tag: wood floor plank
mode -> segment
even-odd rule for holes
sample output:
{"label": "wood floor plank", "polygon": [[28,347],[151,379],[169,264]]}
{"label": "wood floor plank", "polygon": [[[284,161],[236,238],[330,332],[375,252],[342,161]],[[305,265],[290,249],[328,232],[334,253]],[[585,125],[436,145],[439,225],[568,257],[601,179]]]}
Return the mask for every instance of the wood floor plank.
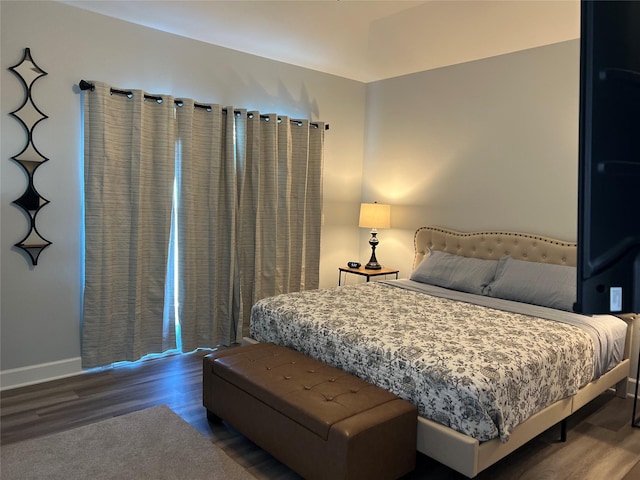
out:
{"label": "wood floor plank", "polygon": [[[62,431],[157,405],[165,404],[259,479],[296,480],[300,477],[225,423],[209,423],[202,405],[202,358],[208,351],[201,351],[186,355],[175,355],[117,367],[92,371],[76,377],[0,392],[0,446],[15,442]],[[559,428],[554,426],[475,478],[479,480],[640,480],[640,430],[630,427],[632,399],[620,399],[608,391],[570,417],[568,423],[568,442],[559,443]],[[459,480],[467,478],[419,453],[416,470],[403,479]]]}
{"label": "wood floor plank", "polygon": [[638,461],[630,471],[624,476],[623,480],[636,480],[640,479],[640,459],[638,459]]}

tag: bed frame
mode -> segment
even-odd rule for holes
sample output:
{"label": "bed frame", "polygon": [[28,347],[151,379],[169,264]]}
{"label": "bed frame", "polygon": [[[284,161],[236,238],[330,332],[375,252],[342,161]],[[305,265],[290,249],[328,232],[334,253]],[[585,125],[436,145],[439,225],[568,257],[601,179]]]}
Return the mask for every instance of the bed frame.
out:
{"label": "bed frame", "polygon": [[[630,363],[630,353],[634,314],[620,316],[627,322],[627,334],[623,362],[596,380],[584,386],[574,396],[563,399],[547,407],[513,429],[508,442],[502,443],[499,438],[484,442],[422,417],[418,417],[417,450],[468,477],[472,478],[541,433],[559,423],[583,406],[610,388],[615,388],[617,396],[626,398]],[[486,259],[498,259],[505,256],[527,261],[576,266],[577,244],[533,234],[500,231],[464,233],[437,227],[421,227],[416,231],[414,239],[415,248],[414,269],[430,250],[438,250],[467,257]],[[245,337],[243,343],[258,343],[253,339]]]}
{"label": "bed frame", "polygon": [[[417,450],[434,459],[471,478],[549,428],[557,424],[608,389],[615,387],[617,396],[626,397],[630,363],[629,358],[631,342],[633,314],[620,317],[628,324],[624,358],[620,364],[598,379],[581,388],[576,395],[561,400],[547,407],[516,427],[512,432],[508,442],[503,443],[498,439],[482,442],[422,417],[418,418]],[[438,250],[462,256],[484,259],[498,259],[505,256],[527,261],[576,266],[576,244],[542,236],[512,232],[486,232],[464,233],[436,227],[423,227],[417,230],[414,238],[415,248],[414,268],[420,263],[429,250]]]}

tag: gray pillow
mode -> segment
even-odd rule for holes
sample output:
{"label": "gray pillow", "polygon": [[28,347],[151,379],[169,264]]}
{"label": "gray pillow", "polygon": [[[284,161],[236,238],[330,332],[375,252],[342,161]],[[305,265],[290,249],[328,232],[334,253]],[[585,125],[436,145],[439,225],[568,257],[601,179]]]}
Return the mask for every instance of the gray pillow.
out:
{"label": "gray pillow", "polygon": [[428,254],[411,274],[410,279],[419,282],[476,294],[480,294],[494,278],[499,260],[489,260],[477,259],[455,255],[440,251],[434,250]]}
{"label": "gray pillow", "polygon": [[526,303],[549,307],[562,310],[572,311],[576,296],[576,267],[548,264],[518,260],[508,257],[502,257],[499,262],[494,281],[486,287],[484,294],[489,296]]}

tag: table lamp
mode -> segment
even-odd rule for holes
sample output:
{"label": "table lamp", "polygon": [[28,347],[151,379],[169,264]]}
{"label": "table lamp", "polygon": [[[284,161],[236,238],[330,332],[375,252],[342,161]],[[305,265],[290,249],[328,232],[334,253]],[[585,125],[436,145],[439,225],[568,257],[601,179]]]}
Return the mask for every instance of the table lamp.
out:
{"label": "table lamp", "polygon": [[372,250],[371,258],[365,267],[366,269],[377,270],[382,268],[376,258],[375,251],[379,241],[377,237],[377,228],[390,228],[390,205],[374,203],[362,203],[360,208],[359,227],[364,228],[371,228],[371,236],[369,240]]}

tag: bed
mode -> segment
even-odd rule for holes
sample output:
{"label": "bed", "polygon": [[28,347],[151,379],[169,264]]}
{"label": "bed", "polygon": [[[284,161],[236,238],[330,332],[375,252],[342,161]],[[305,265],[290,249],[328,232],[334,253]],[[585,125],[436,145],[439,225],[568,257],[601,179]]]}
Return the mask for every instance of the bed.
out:
{"label": "bed", "polygon": [[436,227],[421,227],[415,234],[414,270],[408,279],[372,282],[281,295],[260,300],[252,307],[249,342],[269,342],[286,346],[365,379],[417,405],[419,411],[417,450],[471,478],[548,428],[560,422],[607,389],[615,387],[619,396],[626,396],[632,318],[603,315],[588,317],[570,312],[575,294],[576,244],[536,235],[510,232],[485,232],[463,233]]}

